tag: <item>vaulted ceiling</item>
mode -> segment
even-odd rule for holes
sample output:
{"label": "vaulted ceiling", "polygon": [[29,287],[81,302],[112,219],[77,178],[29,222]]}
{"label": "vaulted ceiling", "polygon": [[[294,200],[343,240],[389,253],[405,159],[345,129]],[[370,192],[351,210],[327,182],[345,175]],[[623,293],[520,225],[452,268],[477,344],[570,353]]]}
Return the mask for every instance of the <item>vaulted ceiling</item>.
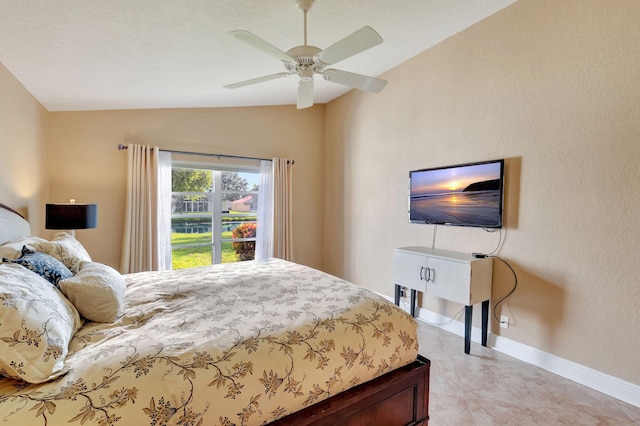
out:
{"label": "vaulted ceiling", "polygon": [[[295,0],[32,0],[26,1],[0,0],[0,61],[49,111],[273,105],[296,104],[297,76],[291,76],[232,90],[221,87],[226,84],[284,71],[283,63],[230,36],[229,31],[241,29],[247,30],[284,51],[303,43],[303,14],[296,6]],[[383,43],[336,64],[334,68],[372,76],[377,76],[514,2],[509,0],[317,0],[308,15],[308,43],[323,49],[366,25],[373,27],[384,39]],[[314,103],[325,103],[348,91],[349,87],[315,78]]]}

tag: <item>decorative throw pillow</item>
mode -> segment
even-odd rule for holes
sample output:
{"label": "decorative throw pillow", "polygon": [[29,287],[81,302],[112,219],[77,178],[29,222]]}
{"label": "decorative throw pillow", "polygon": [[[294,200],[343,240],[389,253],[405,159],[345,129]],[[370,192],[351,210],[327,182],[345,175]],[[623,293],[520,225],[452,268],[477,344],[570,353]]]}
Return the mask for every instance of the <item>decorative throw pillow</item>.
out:
{"label": "decorative throw pillow", "polygon": [[64,232],[59,232],[54,235],[54,240],[42,242],[32,244],[36,251],[43,252],[54,257],[63,263],[72,273],[78,273],[81,261],[93,261],[81,243],[68,233]]}
{"label": "decorative throw pillow", "polygon": [[114,322],[121,311],[124,300],[126,288],[125,280],[119,272],[107,265],[94,262],[82,262],[80,269],[75,276],[60,281],[60,289],[84,318],[97,322]]}
{"label": "decorative throw pillow", "polygon": [[39,383],[47,381],[65,373],[64,361],[68,351],[68,346],[72,337],[82,324],[79,314],[72,304],[53,286],[41,277],[16,264],[0,264],[0,301],[2,305],[0,312],[0,375],[33,383]]}
{"label": "decorative throw pillow", "polygon": [[37,237],[26,237],[15,240],[6,242],[0,246],[0,258],[16,259],[21,256],[22,252],[22,248],[26,245],[30,249],[36,251],[32,244],[43,243],[47,242],[47,240]]}
{"label": "decorative throw pillow", "polygon": [[22,250],[22,256],[17,259],[12,260],[8,259],[3,259],[4,262],[9,262],[21,265],[32,271],[46,279],[57,287],[60,279],[68,278],[73,276],[72,272],[61,262],[48,254],[39,252],[35,252],[24,246]]}

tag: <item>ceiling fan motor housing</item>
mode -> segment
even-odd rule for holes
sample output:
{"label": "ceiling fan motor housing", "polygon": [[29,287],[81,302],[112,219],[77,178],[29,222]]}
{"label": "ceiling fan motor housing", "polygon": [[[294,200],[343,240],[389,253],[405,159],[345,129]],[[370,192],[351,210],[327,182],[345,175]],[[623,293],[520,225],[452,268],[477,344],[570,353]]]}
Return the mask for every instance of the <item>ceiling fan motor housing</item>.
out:
{"label": "ceiling fan motor housing", "polygon": [[321,68],[317,67],[318,64],[314,57],[322,50],[314,46],[304,45],[300,46],[296,46],[285,53],[296,61],[292,62],[285,62],[285,67],[292,72],[298,72],[309,69],[317,71],[315,72],[320,72]]}

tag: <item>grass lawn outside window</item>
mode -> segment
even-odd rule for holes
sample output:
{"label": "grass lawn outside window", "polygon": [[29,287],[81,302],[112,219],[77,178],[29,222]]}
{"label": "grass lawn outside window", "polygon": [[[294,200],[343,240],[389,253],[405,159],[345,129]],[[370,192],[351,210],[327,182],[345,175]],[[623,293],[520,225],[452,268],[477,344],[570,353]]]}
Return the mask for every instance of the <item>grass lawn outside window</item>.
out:
{"label": "grass lawn outside window", "polygon": [[[212,232],[206,233],[172,233],[171,245],[204,244],[199,247],[177,248],[172,249],[172,269],[181,269],[202,266],[207,266],[212,264],[212,248],[211,244],[212,238]],[[229,263],[238,261],[238,257],[236,254],[231,242],[222,242],[222,263]],[[222,232],[222,239],[232,239],[232,231]]]}

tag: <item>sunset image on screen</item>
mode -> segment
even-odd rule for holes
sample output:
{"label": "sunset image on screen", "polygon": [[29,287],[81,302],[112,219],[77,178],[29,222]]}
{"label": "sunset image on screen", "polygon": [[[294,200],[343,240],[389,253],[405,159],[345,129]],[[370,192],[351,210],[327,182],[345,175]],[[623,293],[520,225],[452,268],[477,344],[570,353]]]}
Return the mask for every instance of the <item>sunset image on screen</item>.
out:
{"label": "sunset image on screen", "polygon": [[441,224],[451,224],[475,226],[501,226],[501,209],[502,197],[501,190],[502,162],[493,162],[414,171],[410,173],[410,201],[409,206],[410,220],[414,222]]}

